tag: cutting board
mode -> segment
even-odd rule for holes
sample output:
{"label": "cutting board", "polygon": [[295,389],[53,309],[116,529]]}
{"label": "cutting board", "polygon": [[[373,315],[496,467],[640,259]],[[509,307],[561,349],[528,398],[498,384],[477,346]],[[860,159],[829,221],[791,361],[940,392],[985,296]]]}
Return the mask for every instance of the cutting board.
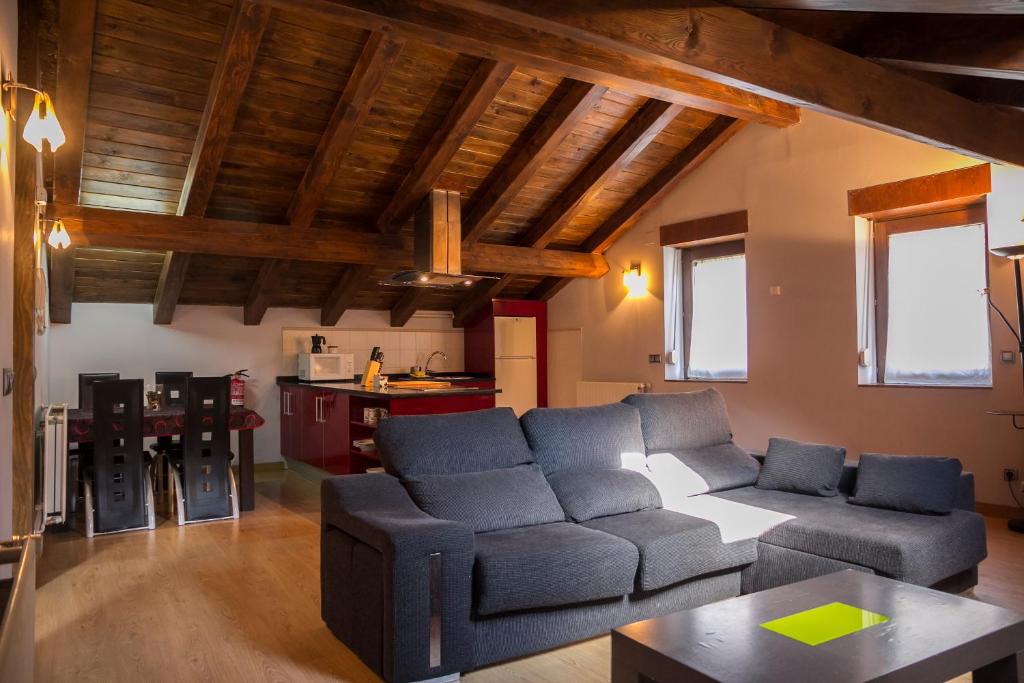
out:
{"label": "cutting board", "polygon": [[395,380],[389,382],[389,387],[412,389],[436,389],[447,388],[451,386],[450,382],[423,380]]}

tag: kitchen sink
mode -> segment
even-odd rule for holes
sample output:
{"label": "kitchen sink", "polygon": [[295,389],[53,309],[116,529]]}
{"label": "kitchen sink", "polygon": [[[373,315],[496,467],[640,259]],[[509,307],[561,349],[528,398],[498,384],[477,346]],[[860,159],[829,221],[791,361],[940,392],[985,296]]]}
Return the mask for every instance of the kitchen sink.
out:
{"label": "kitchen sink", "polygon": [[428,379],[437,380],[447,381],[464,380],[469,380],[476,379],[472,376],[464,375],[439,375],[431,374]]}

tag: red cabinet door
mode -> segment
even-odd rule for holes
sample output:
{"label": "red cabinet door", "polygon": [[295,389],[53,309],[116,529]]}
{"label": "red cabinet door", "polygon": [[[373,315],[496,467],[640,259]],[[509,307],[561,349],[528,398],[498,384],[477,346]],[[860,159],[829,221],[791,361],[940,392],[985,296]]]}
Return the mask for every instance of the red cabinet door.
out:
{"label": "red cabinet door", "polygon": [[294,390],[286,386],[280,386],[280,453],[283,458],[292,459],[296,458],[294,446],[294,412],[292,406],[295,401]]}
{"label": "red cabinet door", "polygon": [[300,450],[297,459],[302,462],[318,468],[323,468],[324,432],[322,418],[322,404],[323,392],[304,387],[298,391],[296,403],[300,407],[298,424],[300,435]]}
{"label": "red cabinet door", "polygon": [[351,473],[349,410],[349,396],[335,392],[323,392],[321,400],[321,415],[323,431],[323,468],[334,474],[344,474]]}

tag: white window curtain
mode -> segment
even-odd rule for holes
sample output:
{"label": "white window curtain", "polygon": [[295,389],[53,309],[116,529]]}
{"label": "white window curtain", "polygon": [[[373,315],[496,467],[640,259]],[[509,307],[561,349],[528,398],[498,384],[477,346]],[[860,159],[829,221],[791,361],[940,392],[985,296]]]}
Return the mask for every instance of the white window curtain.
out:
{"label": "white window curtain", "polygon": [[687,376],[696,379],[743,379],[747,377],[747,324],[745,255],[741,255],[695,260],[692,269],[692,311]]}
{"label": "white window curtain", "polygon": [[683,324],[682,279],[682,251],[674,247],[665,247],[663,251],[664,293],[665,291],[664,310],[665,379],[683,379],[683,366],[681,358]]}
{"label": "white window curtain", "polygon": [[887,338],[884,383],[927,384],[991,385],[992,376],[990,331],[986,295],[986,252],[984,225],[973,225],[892,234],[889,238]]}

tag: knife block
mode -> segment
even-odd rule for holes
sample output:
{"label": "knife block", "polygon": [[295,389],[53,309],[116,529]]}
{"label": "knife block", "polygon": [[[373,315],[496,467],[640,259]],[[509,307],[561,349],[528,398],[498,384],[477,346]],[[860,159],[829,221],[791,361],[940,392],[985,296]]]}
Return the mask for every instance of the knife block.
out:
{"label": "knife block", "polygon": [[362,379],[362,386],[369,388],[372,388],[374,384],[374,378],[381,373],[381,364],[379,361],[369,360],[366,365]]}

